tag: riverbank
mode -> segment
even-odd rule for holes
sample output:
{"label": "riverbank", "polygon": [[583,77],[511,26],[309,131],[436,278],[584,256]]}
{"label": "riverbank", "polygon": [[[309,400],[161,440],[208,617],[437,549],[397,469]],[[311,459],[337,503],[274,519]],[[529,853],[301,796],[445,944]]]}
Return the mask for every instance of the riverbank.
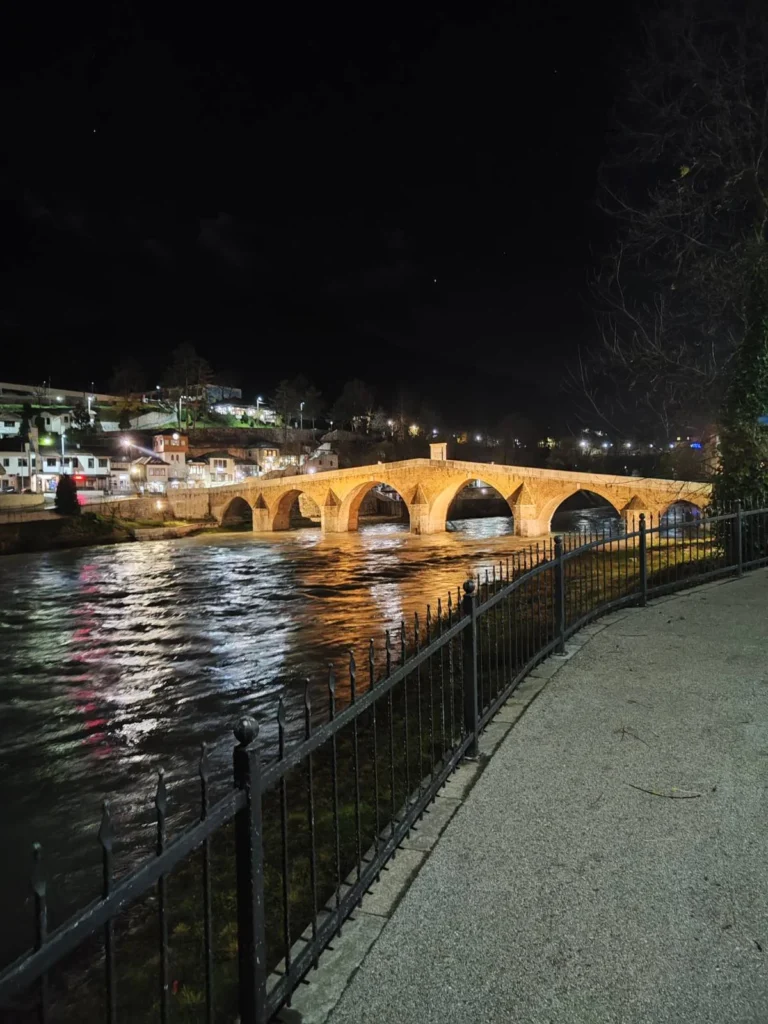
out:
{"label": "riverbank", "polygon": [[198,523],[151,521],[130,521],[89,512],[84,512],[77,516],[51,516],[0,524],[0,555],[23,554],[99,545],[165,539],[173,539],[192,535],[206,528],[206,524]]}
{"label": "riverbank", "polygon": [[[509,730],[482,774],[476,764],[462,768],[398,855],[381,888],[398,872],[416,877],[406,892],[373,888],[308,985],[297,992],[294,1009],[278,1018],[337,1024],[378,1024],[393,1020],[415,1024],[514,1019],[522,1024],[551,1020],[584,1024],[648,1024],[667,1020],[712,1024],[763,1020],[768,991],[765,967],[766,921],[764,778],[766,696],[764,594],[768,576],[764,570],[742,579],[708,586],[604,618],[572,639],[572,660],[545,662],[514,695],[490,729]],[[537,694],[535,702],[520,718],[521,694]],[[342,945],[354,936],[357,960]],[[366,956],[347,984],[341,968],[351,971]]]}

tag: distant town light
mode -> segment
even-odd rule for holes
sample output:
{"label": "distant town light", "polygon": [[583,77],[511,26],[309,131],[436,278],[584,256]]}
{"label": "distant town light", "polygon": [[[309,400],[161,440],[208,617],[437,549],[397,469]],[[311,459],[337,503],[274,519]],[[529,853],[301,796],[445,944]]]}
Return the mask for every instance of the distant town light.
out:
{"label": "distant town light", "polygon": [[162,510],[163,506],[163,502],[159,500],[156,503],[156,509],[158,510]]}
{"label": "distant town light", "polygon": [[654,448],[654,444],[652,443],[650,443],[649,446],[650,449]]}
{"label": "distant town light", "polygon": [[63,400],[64,399],[60,396],[57,396],[56,399],[57,402],[62,402]]}
{"label": "distant town light", "polygon": [[632,447],[632,443],[628,441],[629,442],[625,442],[624,447],[627,449],[631,449]]}
{"label": "distant town light", "polygon": [[482,439],[481,435],[476,435],[475,441],[480,442]]}
{"label": "distant town light", "polygon": [[579,446],[582,448],[587,448],[589,443],[587,440],[583,439],[579,442]]}
{"label": "distant town light", "polygon": [[437,429],[438,428],[433,428],[432,431],[433,436],[436,436],[438,432]]}
{"label": "distant town light", "polygon": [[670,449],[674,449],[675,446],[674,443],[669,443],[669,447]]}
{"label": "distant town light", "polygon": [[179,434],[175,431],[172,436],[172,438],[174,442],[178,442],[179,438]]}
{"label": "distant town light", "polygon": [[607,442],[603,442],[602,444],[602,448],[605,449],[606,449],[609,447],[609,443]]}

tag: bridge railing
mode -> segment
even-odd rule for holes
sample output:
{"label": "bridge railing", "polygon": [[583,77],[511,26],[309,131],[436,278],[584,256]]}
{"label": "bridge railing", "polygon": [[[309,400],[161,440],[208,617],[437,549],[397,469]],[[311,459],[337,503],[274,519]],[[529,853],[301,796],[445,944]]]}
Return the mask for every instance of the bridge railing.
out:
{"label": "bridge railing", "polygon": [[768,510],[736,507],[721,513],[677,522],[639,520],[631,533],[558,537],[507,557],[413,620],[367,646],[364,656],[351,653],[342,673],[329,668],[320,720],[307,685],[301,719],[289,723],[282,700],[274,722],[262,723],[273,744],[263,744],[256,720],[246,717],[235,725],[231,791],[211,800],[211,773],[205,748],[199,766],[199,821],[170,838],[167,789],[161,773],[154,799],[154,855],[123,877],[114,877],[115,831],[107,802],[97,833],[101,864],[101,896],[55,929],[48,930],[48,878],[52,873],[39,846],[34,849],[30,909],[33,946],[0,974],[0,1011],[14,1020],[165,1020],[188,1013],[209,1022],[239,1017],[244,1024],[267,1021],[311,974],[326,949],[419,821],[462,759],[477,756],[480,733],[528,672],[543,658],[565,654],[568,638],[587,622],[617,607],[644,604],[656,595],[768,564]]}

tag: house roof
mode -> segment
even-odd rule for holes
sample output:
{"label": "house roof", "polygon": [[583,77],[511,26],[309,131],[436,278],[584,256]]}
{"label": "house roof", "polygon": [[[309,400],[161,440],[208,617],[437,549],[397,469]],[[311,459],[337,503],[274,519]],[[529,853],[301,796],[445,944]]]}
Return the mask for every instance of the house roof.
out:
{"label": "house roof", "polygon": [[246,458],[236,458],[235,461],[236,466],[247,466],[258,467],[259,463],[255,460]]}
{"label": "house roof", "polygon": [[245,445],[246,448],[254,450],[271,449],[280,450],[282,447],[282,443],[275,441],[259,440],[254,442],[250,442]]}
{"label": "house roof", "polygon": [[151,456],[143,456],[132,460],[132,464],[149,465],[159,465],[166,466],[170,465],[162,459],[153,455]]}
{"label": "house roof", "polygon": [[196,458],[205,460],[209,460],[213,458],[221,458],[232,459],[236,458],[228,451],[224,450],[216,450],[212,451],[206,452]]}

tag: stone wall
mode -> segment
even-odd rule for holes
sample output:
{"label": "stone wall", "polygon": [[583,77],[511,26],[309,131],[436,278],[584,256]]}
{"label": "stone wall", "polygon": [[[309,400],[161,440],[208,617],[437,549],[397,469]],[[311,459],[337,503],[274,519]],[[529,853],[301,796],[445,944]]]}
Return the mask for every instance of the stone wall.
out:
{"label": "stone wall", "polygon": [[210,514],[209,490],[204,489],[172,491],[168,496],[159,495],[125,499],[117,501],[107,501],[92,505],[92,510],[104,515],[113,515],[117,518],[132,520],[150,520],[164,518],[199,520],[207,519]]}
{"label": "stone wall", "polygon": [[302,492],[299,496],[299,508],[302,517],[314,521],[319,522],[321,517],[321,512],[320,508],[312,498]]}
{"label": "stone wall", "polygon": [[41,494],[4,493],[0,495],[0,512],[10,511],[14,511],[22,509],[44,508],[44,496]]}

